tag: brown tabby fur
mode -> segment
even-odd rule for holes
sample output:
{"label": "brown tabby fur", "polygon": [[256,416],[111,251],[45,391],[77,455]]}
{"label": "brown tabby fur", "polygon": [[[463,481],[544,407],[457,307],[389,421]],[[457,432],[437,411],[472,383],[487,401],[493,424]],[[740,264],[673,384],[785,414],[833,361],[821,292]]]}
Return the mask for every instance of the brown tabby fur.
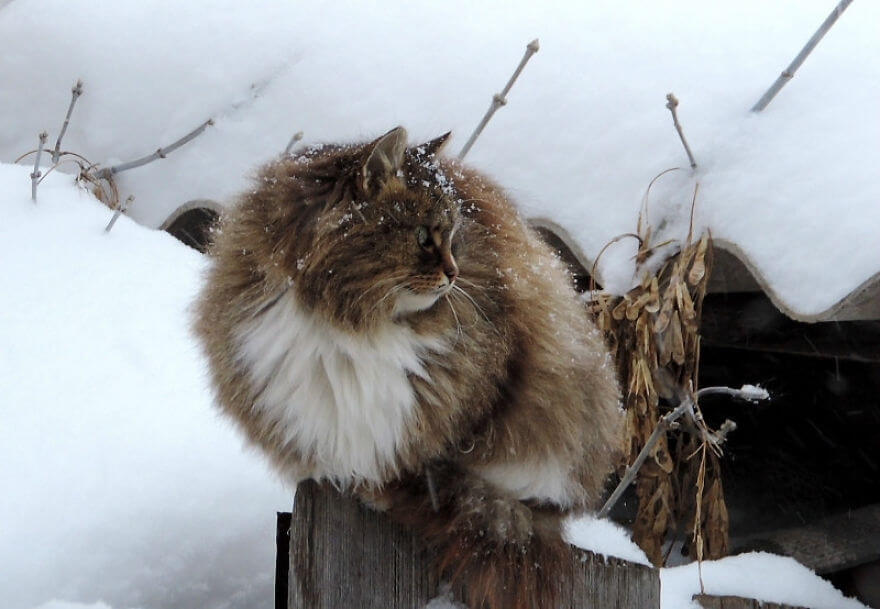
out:
{"label": "brown tabby fur", "polygon": [[[261,389],[251,382],[237,347],[236,330],[278,302],[279,295],[292,291],[298,304],[343,332],[366,336],[389,324],[406,324],[420,336],[444,337],[452,349],[424,359],[427,379],[410,373],[416,412],[396,444],[395,460],[384,467],[381,480],[348,480],[353,491],[419,532],[438,552],[441,572],[465,585],[472,609],[549,609],[554,606],[554,568],[568,553],[560,534],[561,516],[595,506],[620,447],[619,387],[601,336],[578,301],[562,264],[525,224],[500,188],[478,173],[436,154],[447,136],[414,148],[405,148],[405,131],[400,127],[369,144],[346,146],[328,145],[270,163],[261,170],[254,191],[244,195],[224,219],[213,247],[213,262],[197,306],[196,329],[208,357],[219,405],[286,476],[294,480],[314,475],[317,462],[307,448],[282,440],[282,430],[253,405]],[[520,500],[479,474],[486,465],[542,463],[548,459],[565,464],[572,494],[564,506],[542,498]],[[402,280],[413,294],[435,287],[444,271],[456,287],[422,311],[395,313],[394,287]],[[438,239],[421,250],[414,234],[422,224]],[[425,474],[430,471],[436,489],[433,506]]]}

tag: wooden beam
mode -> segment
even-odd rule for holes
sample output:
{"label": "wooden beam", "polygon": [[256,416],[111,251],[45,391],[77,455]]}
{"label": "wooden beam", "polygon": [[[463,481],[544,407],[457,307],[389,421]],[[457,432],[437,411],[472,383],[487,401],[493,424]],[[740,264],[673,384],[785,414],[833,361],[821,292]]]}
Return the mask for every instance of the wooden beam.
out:
{"label": "wooden beam", "polygon": [[[367,509],[358,502],[339,493],[330,486],[309,481],[298,485],[294,506],[290,544],[289,609],[336,609],[347,607],[362,609],[421,609],[439,593],[439,583],[432,573],[430,555],[413,535],[378,512]],[[573,548],[570,567],[558,574],[562,596],[560,609],[659,609],[660,593],[659,572],[655,569],[612,558],[606,558]]]}

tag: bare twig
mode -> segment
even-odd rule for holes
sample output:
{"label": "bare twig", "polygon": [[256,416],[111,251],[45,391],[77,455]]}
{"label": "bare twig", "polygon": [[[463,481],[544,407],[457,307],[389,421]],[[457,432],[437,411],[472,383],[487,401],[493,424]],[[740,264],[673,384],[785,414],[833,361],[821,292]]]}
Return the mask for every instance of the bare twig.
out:
{"label": "bare twig", "polygon": [[751,109],[752,112],[760,112],[768,105],[785,85],[794,77],[795,73],[848,6],[851,4],[852,0],[841,0],[786,69],[782,72],[776,80]]}
{"label": "bare twig", "polygon": [[34,169],[30,175],[32,183],[32,200],[36,202],[37,187],[39,183],[42,173],[39,168],[40,166],[40,160],[42,152],[48,138],[48,132],[44,131],[39,134],[39,144],[35,158]]}
{"label": "bare twig", "polygon": [[134,195],[129,195],[125,202],[116,209],[111,219],[108,224],[105,228],[105,232],[109,233],[115,224],[119,216],[126,211],[134,199]]}
{"label": "bare twig", "polygon": [[291,138],[286,147],[284,151],[283,156],[287,156],[291,151],[294,145],[298,142],[303,139],[303,132],[298,130]]}
{"label": "bare twig", "polygon": [[537,38],[528,44],[524,55],[519,64],[505,86],[502,92],[494,95],[490,106],[480,122],[458,155],[459,160],[464,158],[494,114],[499,108],[507,103],[507,95],[528,61],[539,49],[539,42]]}
{"label": "bare twig", "polygon": [[666,107],[670,110],[674,123],[676,129],[689,159],[691,168],[695,169],[697,165],[691,150],[687,142],[685,137],[677,115],[677,107],[679,102],[673,93],[669,93],[666,97],[667,101]]}
{"label": "bare twig", "polygon": [[624,475],[612,494],[598,513],[599,519],[607,516],[625,490],[632,482],[641,467],[653,450],[661,435],[671,428],[673,423],[690,409],[693,409],[693,401],[688,398],[680,403],[675,409],[661,418],[651,435],[631,466],[627,467]]}
{"label": "bare twig", "polygon": [[170,153],[187,143],[199,135],[209,126],[214,124],[213,119],[209,119],[193,130],[165,148],[160,148],[150,155],[125,163],[103,169],[95,174],[95,177],[105,180],[120,172],[139,167],[159,159],[164,158]]}
{"label": "bare twig", "polygon": [[78,80],[72,89],[72,96],[63,125],[55,144],[55,147],[52,154],[52,162],[57,165],[61,153],[60,148],[61,142],[67,130],[71,115],[77,100],[83,91],[83,84],[81,80]]}
{"label": "bare twig", "polygon": [[[597,515],[600,519],[606,517],[617,503],[624,492],[633,481],[645,461],[652,453],[662,434],[673,427],[678,419],[687,414],[692,422],[701,424],[696,427],[705,431],[701,435],[704,441],[715,449],[726,440],[727,435],[737,427],[733,421],[726,420],[716,432],[707,431],[701,417],[695,410],[696,405],[693,398],[689,394],[684,393],[678,406],[673,410],[661,417],[652,433],[632,464],[626,470],[621,480]],[[697,399],[706,395],[722,394],[751,401],[769,398],[769,394],[763,389],[749,385],[745,385],[739,390],[727,387],[710,387],[699,390],[696,394]]]}

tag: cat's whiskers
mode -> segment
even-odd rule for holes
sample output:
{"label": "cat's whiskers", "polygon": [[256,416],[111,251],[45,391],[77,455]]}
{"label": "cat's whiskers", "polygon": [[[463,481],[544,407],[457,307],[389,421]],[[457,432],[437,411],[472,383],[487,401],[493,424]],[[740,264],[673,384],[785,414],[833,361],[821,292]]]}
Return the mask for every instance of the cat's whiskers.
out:
{"label": "cat's whiskers", "polygon": [[462,283],[476,289],[484,291],[486,290],[486,287],[478,284],[472,281],[466,279],[460,276],[456,278],[456,282]]}
{"label": "cat's whiskers", "polygon": [[355,299],[354,304],[357,305],[372,291],[378,288],[383,287],[389,283],[398,282],[404,280],[408,277],[407,273],[402,274],[386,278],[378,281],[366,289]]}
{"label": "cat's whiskers", "polygon": [[367,311],[367,315],[371,313],[376,309],[387,299],[391,296],[395,294],[399,291],[408,287],[407,282],[402,282],[402,283],[392,286],[384,296]]}
{"label": "cat's whiskers", "polygon": [[455,320],[457,329],[457,333],[456,344],[462,336],[462,327],[459,318],[450,298],[449,297],[449,291],[443,296],[449,306]]}
{"label": "cat's whiskers", "polygon": [[497,329],[494,324],[486,314],[485,312],[469,294],[462,288],[458,286],[453,283],[451,286],[453,294],[460,294],[464,296],[470,303],[473,308],[480,313],[485,320],[494,328]]}

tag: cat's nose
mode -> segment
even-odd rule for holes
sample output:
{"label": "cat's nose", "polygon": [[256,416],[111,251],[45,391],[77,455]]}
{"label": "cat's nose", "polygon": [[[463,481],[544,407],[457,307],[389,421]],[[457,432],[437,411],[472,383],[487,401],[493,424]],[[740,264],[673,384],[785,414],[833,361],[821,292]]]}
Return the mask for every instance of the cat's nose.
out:
{"label": "cat's nose", "polygon": [[458,275],[458,269],[457,265],[453,262],[450,264],[444,264],[443,271],[445,275],[451,284],[457,277]]}
{"label": "cat's nose", "polygon": [[443,272],[451,284],[457,277],[459,272],[458,267],[451,253],[446,251],[442,257],[442,264]]}

